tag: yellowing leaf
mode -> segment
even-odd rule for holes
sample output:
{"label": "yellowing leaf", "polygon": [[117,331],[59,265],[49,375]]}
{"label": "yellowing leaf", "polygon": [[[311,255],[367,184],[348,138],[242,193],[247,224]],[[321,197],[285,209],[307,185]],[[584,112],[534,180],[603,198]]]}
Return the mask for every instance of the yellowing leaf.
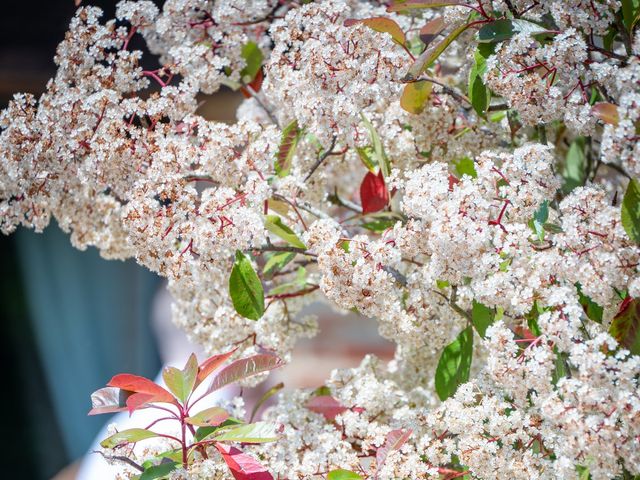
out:
{"label": "yellowing leaf", "polygon": [[411,82],[406,84],[400,100],[401,107],[406,111],[413,114],[419,114],[424,110],[425,104],[429,98],[433,87],[432,83],[425,80]]}
{"label": "yellowing leaf", "polygon": [[404,33],[400,26],[393,20],[386,17],[370,17],[372,18],[360,19],[348,19],[344,21],[344,26],[348,27],[356,24],[361,23],[378,32],[387,33],[391,36],[394,41],[400,45],[405,45],[406,41],[406,38]]}

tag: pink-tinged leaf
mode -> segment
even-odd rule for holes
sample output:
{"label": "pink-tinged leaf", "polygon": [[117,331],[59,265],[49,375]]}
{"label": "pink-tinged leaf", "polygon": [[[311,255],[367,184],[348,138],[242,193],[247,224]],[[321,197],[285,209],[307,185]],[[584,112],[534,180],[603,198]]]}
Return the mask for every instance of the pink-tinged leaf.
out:
{"label": "pink-tinged leaf", "polygon": [[360,187],[360,192],[361,202],[364,214],[376,212],[381,210],[386,207],[389,201],[389,194],[381,171],[376,175],[370,172],[365,175]]}
{"label": "pink-tinged leaf", "polygon": [[207,394],[233,383],[279,367],[283,365],[282,359],[272,354],[257,354],[250,357],[237,360],[225,367],[217,373],[207,391]]}
{"label": "pink-tinged leaf", "polygon": [[264,466],[259,463],[256,459],[236,448],[220,443],[214,443],[215,447],[220,453],[231,472],[233,476],[236,480],[273,480],[272,476]]}
{"label": "pink-tinged leaf", "polygon": [[430,96],[433,87],[433,83],[423,80],[420,81],[412,82],[405,85],[400,101],[401,107],[406,111],[413,114],[420,114],[424,109],[426,103]]}
{"label": "pink-tinged leaf", "polygon": [[316,413],[323,415],[326,419],[331,421],[335,419],[336,416],[350,409],[343,405],[337,400],[331,396],[326,395],[322,395],[311,398],[305,405],[308,409]]}
{"label": "pink-tinged leaf", "polygon": [[221,407],[213,407],[202,411],[195,415],[185,419],[185,422],[197,426],[217,426],[221,424],[229,418],[229,413]]}
{"label": "pink-tinged leaf", "polygon": [[[260,92],[264,77],[262,66],[258,71],[255,77],[247,86],[255,93]],[[240,91],[245,98],[250,98],[253,96],[251,92],[247,87],[240,87]]]}
{"label": "pink-tinged leaf", "polygon": [[388,33],[397,44],[401,45],[405,45],[406,41],[405,35],[401,27],[393,20],[386,17],[371,17],[373,18],[359,19],[348,19],[344,21],[344,26],[348,27],[356,24],[361,23],[378,32],[384,33]]}
{"label": "pink-tinged leaf", "polygon": [[150,394],[142,393],[133,393],[127,400],[126,405],[130,415],[136,410],[146,407],[148,403],[154,401],[154,395]]}
{"label": "pink-tinged leaf", "polygon": [[92,393],[91,398],[92,404],[92,408],[87,415],[93,415],[118,412],[127,410],[127,400],[132,394],[132,392],[113,387],[105,387]]}
{"label": "pink-tinged leaf", "polygon": [[230,358],[233,353],[237,350],[237,347],[232,350],[223,354],[213,356],[206,360],[199,366],[198,373],[196,379],[195,388],[199,385],[211,374],[221,366],[224,362]]}
{"label": "pink-tinged leaf", "polygon": [[280,178],[288,175],[296,149],[301,134],[301,130],[298,125],[297,120],[293,119],[282,131],[281,140],[276,157],[275,166],[276,172]]}
{"label": "pink-tinged leaf", "polygon": [[420,29],[419,36],[420,40],[427,46],[443,31],[445,26],[444,21],[442,17],[436,17],[428,22]]}
{"label": "pink-tinged leaf", "polygon": [[387,9],[388,12],[400,12],[415,9],[438,8],[440,7],[455,6],[462,4],[462,0],[451,0],[447,1],[435,0],[409,0],[405,1],[394,1],[393,5],[389,6]]}
{"label": "pink-tinged leaf", "polygon": [[184,404],[187,400],[194,388],[198,371],[198,364],[195,355],[192,353],[186,363],[184,368],[181,370],[177,368],[169,366],[165,367],[162,373],[164,381],[171,392]]}
{"label": "pink-tinged leaf", "polygon": [[404,445],[413,432],[412,429],[403,430],[399,429],[393,430],[388,433],[384,444],[376,450],[376,467],[379,471],[384,464],[389,453],[393,451],[398,450]]}
{"label": "pink-tinged leaf", "polygon": [[152,401],[156,402],[175,403],[175,400],[172,394],[152,381],[144,377],[130,374],[120,374],[113,377],[106,386],[115,387],[133,392],[148,394],[154,396]]}
{"label": "pink-tinged leaf", "polygon": [[602,102],[598,103],[592,107],[592,113],[601,121],[606,124],[610,124],[617,127],[619,120],[618,107],[614,104],[610,103]]}

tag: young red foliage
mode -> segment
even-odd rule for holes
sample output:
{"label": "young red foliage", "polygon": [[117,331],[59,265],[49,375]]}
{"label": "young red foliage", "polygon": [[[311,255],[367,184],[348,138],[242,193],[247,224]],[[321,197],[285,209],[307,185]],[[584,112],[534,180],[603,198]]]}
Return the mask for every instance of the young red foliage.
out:
{"label": "young red foliage", "polygon": [[371,172],[367,172],[360,186],[360,193],[362,208],[364,214],[376,212],[385,208],[388,204],[390,197],[381,170],[377,175]]}
{"label": "young red foliage", "polygon": [[236,480],[273,480],[272,475],[257,460],[234,447],[220,443],[215,443],[215,447],[219,451],[230,470]]}

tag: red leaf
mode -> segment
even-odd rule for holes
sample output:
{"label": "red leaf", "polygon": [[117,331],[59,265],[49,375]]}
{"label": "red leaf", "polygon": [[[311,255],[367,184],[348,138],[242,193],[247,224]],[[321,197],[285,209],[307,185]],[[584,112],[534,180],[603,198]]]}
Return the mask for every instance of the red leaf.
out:
{"label": "red leaf", "polygon": [[451,193],[453,190],[454,185],[456,185],[460,183],[460,180],[453,175],[451,174],[450,173],[448,179],[449,183],[449,187],[448,189]]}
{"label": "red leaf", "polygon": [[154,396],[150,394],[144,393],[133,393],[126,401],[127,410],[129,411],[129,414],[132,414],[134,411],[143,407],[150,402],[154,401]]}
{"label": "red leaf", "polygon": [[217,369],[236,351],[238,347],[237,347],[232,350],[223,354],[213,356],[204,361],[199,367],[195,385],[194,389],[200,384],[212,373]]}
{"label": "red leaf", "polygon": [[389,194],[381,170],[378,175],[368,172],[365,176],[360,187],[360,194],[363,211],[364,214],[376,212],[381,210],[386,207],[389,201]]}
{"label": "red leaf", "polygon": [[237,480],[273,480],[272,476],[263,465],[262,465],[255,459],[249,455],[244,453],[237,448],[216,442],[214,447],[219,451],[230,470],[233,476]]}
{"label": "red leaf", "polygon": [[[264,76],[262,68],[260,68],[257,73],[255,77],[248,85],[255,93],[260,92],[261,88],[263,82]],[[242,94],[245,98],[251,98],[252,96],[248,89],[243,86],[240,90]]]}
{"label": "red leaf", "polygon": [[172,394],[152,381],[144,377],[130,374],[120,374],[113,377],[107,386],[114,387],[134,392],[147,394],[152,396],[152,401],[156,402],[175,403],[175,400]]}
{"label": "red leaf", "polygon": [[306,407],[313,412],[321,414],[328,420],[334,420],[337,415],[349,410],[349,409],[341,404],[334,398],[328,395],[315,396],[307,402]]}
{"label": "red leaf", "polygon": [[397,429],[398,430],[393,430],[388,433],[384,444],[376,450],[376,469],[379,470],[384,464],[389,453],[393,451],[398,450],[404,445],[412,433],[412,429],[405,430]]}

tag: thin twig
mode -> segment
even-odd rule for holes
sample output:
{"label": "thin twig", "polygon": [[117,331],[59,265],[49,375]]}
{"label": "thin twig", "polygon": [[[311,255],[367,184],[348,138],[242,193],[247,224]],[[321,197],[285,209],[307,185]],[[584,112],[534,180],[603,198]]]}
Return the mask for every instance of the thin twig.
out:
{"label": "thin twig", "polygon": [[307,250],[302,248],[290,246],[265,245],[257,248],[253,248],[249,249],[250,251],[265,252],[284,252],[297,253],[313,257],[316,257],[317,255],[307,251]]}
{"label": "thin twig", "polygon": [[316,170],[329,155],[331,154],[336,143],[337,138],[334,134],[331,144],[329,148],[319,156],[316,162],[312,167],[310,171],[305,178],[304,181],[306,183]]}
{"label": "thin twig", "polygon": [[277,126],[279,126],[279,124],[271,109],[266,106],[266,105],[261,99],[259,95],[249,84],[244,85],[244,87],[266,113],[272,122]]}
{"label": "thin twig", "polygon": [[472,104],[469,98],[465,95],[457,91],[451,87],[431,77],[425,76],[427,75],[422,75],[413,81],[418,81],[423,80],[437,85],[441,87],[444,93],[449,95],[453,97],[462,102],[466,103],[470,106]]}
{"label": "thin twig", "polygon": [[136,463],[136,462],[125,456],[113,456],[107,455],[101,451],[94,450],[93,453],[98,453],[102,455],[104,459],[108,460],[112,460],[123,462],[131,466],[141,472],[145,471],[144,467]]}

